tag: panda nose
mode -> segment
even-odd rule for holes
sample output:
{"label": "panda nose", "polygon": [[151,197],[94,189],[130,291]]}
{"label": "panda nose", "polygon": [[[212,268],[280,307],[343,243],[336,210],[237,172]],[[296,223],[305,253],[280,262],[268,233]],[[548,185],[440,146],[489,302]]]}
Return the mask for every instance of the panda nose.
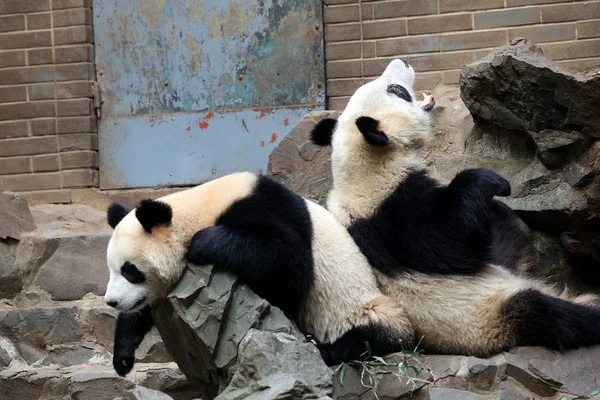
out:
{"label": "panda nose", "polygon": [[111,307],[115,308],[118,304],[116,301],[110,301],[106,302],[107,304],[108,305]]}

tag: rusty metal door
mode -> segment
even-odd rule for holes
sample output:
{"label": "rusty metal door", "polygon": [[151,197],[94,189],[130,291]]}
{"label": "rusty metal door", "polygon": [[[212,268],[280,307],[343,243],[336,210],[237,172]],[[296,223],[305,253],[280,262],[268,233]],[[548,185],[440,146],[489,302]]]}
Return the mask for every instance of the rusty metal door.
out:
{"label": "rusty metal door", "polygon": [[99,129],[100,183],[101,189],[108,189],[197,184],[238,170],[265,171],[270,151],[310,109],[323,109],[325,99],[322,24],[322,0],[94,0],[94,27],[96,70],[101,101]]}

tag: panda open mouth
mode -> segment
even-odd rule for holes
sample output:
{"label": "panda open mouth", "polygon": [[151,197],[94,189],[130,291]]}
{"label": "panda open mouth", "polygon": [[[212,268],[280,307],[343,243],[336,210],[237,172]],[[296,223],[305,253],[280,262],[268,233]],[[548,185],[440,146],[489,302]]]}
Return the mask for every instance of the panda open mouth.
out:
{"label": "panda open mouth", "polygon": [[432,95],[426,95],[424,92],[423,95],[424,98],[419,104],[422,109],[427,112],[432,111],[436,104],[436,101]]}

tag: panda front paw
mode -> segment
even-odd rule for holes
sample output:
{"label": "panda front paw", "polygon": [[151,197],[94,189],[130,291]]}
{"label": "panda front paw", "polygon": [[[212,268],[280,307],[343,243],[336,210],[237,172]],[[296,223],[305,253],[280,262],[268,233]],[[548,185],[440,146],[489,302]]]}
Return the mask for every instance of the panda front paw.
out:
{"label": "panda front paw", "polygon": [[502,176],[491,170],[482,168],[463,170],[454,179],[451,183],[451,185],[460,190],[473,190],[478,192],[485,197],[491,199],[495,196],[508,197],[511,193],[511,187],[509,181],[502,177]]}
{"label": "panda front paw", "polygon": [[135,361],[135,350],[133,344],[130,344],[116,349],[113,358],[113,366],[118,375],[123,376],[127,375],[132,369],[134,365]]}
{"label": "panda front paw", "polygon": [[198,265],[206,265],[213,264],[214,260],[211,255],[215,237],[219,231],[219,227],[215,226],[209,227],[199,231],[193,236],[186,254],[186,258],[188,262]]}

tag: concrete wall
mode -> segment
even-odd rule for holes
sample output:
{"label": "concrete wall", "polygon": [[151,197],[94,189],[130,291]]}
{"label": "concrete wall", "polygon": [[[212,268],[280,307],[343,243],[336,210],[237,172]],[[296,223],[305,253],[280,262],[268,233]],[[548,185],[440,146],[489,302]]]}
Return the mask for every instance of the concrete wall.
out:
{"label": "concrete wall", "polygon": [[492,48],[507,44],[516,37],[524,36],[542,46],[546,56],[578,70],[586,70],[600,66],[600,1],[518,0],[324,0],[326,55],[327,92],[330,109],[343,109],[349,96],[361,85],[382,72],[391,58],[401,57],[407,59],[418,73],[416,85],[418,90],[432,89],[437,83],[456,84],[460,67],[485,55]]}
{"label": "concrete wall", "polygon": [[72,189],[97,186],[98,182],[97,132],[92,100],[93,94],[93,57],[91,0],[0,0],[0,189],[24,193],[27,199],[33,202],[70,202]]}

